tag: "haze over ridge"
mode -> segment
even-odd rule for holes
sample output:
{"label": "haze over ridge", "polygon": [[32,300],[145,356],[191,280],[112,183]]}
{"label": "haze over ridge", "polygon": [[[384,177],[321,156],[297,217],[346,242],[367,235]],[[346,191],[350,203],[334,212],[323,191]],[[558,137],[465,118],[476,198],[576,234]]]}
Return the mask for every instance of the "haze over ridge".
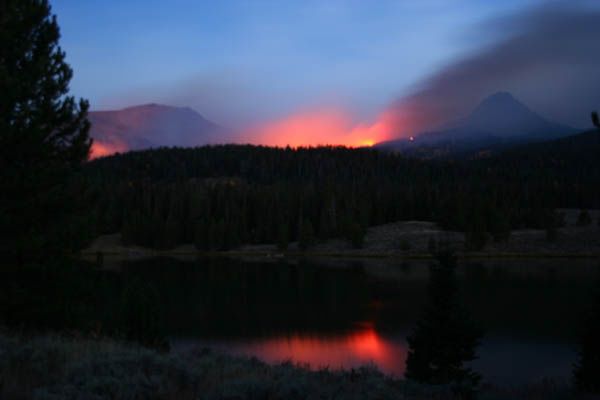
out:
{"label": "haze over ridge", "polygon": [[[447,41],[459,49],[452,54],[427,50],[402,47],[411,40],[400,31],[389,31],[387,57],[379,49],[376,58],[368,57],[369,47],[361,41],[332,53],[331,48],[348,41],[349,23],[355,21],[354,6],[334,7],[327,12],[307,5],[299,19],[319,16],[322,26],[335,20],[338,24],[329,26],[341,35],[322,38],[323,52],[311,53],[313,67],[289,80],[292,70],[274,58],[260,61],[271,73],[257,73],[259,64],[240,62],[214,73],[204,66],[199,74],[187,77],[173,70],[168,81],[158,78],[165,72],[158,69],[154,84],[127,89],[92,100],[93,108],[118,108],[122,106],[152,102],[192,108],[205,117],[236,132],[230,139],[239,143],[284,144],[370,144],[434,129],[447,122],[467,115],[484,97],[499,90],[509,91],[545,118],[580,129],[589,126],[589,112],[600,104],[599,81],[600,56],[592,50],[600,38],[600,9],[593,1],[520,2],[489,13],[479,10],[478,16],[455,26],[444,26],[442,16],[453,11],[450,7],[435,8],[430,2],[406,11],[418,21],[438,21],[444,27]],[[392,10],[388,4],[369,13],[362,31],[365,40],[380,32],[376,27],[378,21],[386,27],[389,20],[384,14]],[[275,44],[269,50],[298,50],[298,65],[305,65],[309,58],[302,58],[306,37],[298,34],[284,44]],[[416,74],[407,66],[414,61],[424,62],[423,54],[438,53],[436,61]],[[279,33],[285,32],[293,16],[290,9],[274,27]],[[354,66],[363,64],[369,58],[369,67],[356,74],[346,73]],[[247,40],[265,39],[269,34],[249,31]],[[339,59],[338,69],[326,67],[325,58]],[[380,73],[377,66],[389,65],[393,72]],[[298,134],[302,126],[311,131],[304,136]],[[439,44],[440,31],[437,36],[426,39]],[[67,40],[66,50],[70,56],[78,53],[69,49]],[[252,60],[252,54],[243,54],[244,60]],[[473,10],[478,7],[465,0]],[[269,17],[257,16],[256,22]],[[258,11],[249,6],[248,12]]]}

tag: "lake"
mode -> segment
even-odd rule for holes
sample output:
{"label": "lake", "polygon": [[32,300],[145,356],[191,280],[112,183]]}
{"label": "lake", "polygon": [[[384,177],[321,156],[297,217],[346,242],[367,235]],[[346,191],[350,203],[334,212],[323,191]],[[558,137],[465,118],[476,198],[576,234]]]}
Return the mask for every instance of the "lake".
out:
{"label": "lake", "polygon": [[[326,259],[316,260],[243,260],[224,258],[207,258],[188,260],[158,258],[118,264],[120,270],[151,283],[159,294],[163,323],[173,351],[188,351],[193,348],[207,347],[233,354],[252,356],[274,363],[288,360],[313,367],[352,368],[369,363],[375,364],[381,371],[399,377],[403,376],[408,349],[407,338],[427,306],[431,261],[351,261]],[[472,317],[486,332],[477,352],[479,357],[471,366],[483,375],[484,381],[504,385],[522,385],[548,378],[570,380],[572,366],[576,359],[577,340],[599,276],[598,260],[565,259],[543,260],[461,261],[456,273],[461,300]]]}

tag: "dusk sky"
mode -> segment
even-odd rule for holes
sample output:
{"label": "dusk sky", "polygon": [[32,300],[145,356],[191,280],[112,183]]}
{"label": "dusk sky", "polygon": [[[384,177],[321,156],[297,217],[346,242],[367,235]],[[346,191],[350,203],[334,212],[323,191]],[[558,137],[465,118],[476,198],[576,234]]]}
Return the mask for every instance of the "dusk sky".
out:
{"label": "dusk sky", "polygon": [[[485,96],[506,89],[544,116],[577,126],[586,125],[591,107],[597,107],[600,101],[598,69],[599,9],[592,1],[555,2],[536,0],[482,1],[469,0],[381,1],[278,1],[106,0],[101,3],[75,0],[52,0],[53,11],[57,14],[63,35],[61,43],[75,72],[71,87],[74,94],[89,99],[93,109],[111,109],[152,102],[189,107],[221,125],[239,130],[269,122],[275,128],[287,123],[341,125],[341,130],[375,129],[373,141],[418,131],[464,114]],[[375,125],[390,120],[382,131]],[[544,37],[542,46],[535,40]]]}

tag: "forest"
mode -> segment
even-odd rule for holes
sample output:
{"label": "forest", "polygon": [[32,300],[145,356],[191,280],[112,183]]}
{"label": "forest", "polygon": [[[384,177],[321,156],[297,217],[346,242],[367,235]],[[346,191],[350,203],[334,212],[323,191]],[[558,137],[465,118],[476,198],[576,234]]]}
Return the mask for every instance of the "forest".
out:
{"label": "forest", "polygon": [[121,232],[125,243],[160,249],[169,249],[181,244],[194,243],[199,250],[228,250],[243,244],[277,243],[282,251],[295,240],[303,250],[317,241],[335,237],[345,237],[355,247],[360,247],[367,227],[402,220],[423,220],[436,222],[445,229],[466,232],[468,248],[477,250],[489,240],[503,241],[508,239],[511,229],[523,228],[554,229],[562,224],[557,208],[600,208],[600,165],[594,161],[600,150],[600,133],[590,132],[546,143],[526,145],[488,157],[468,160],[423,160],[368,148],[351,149],[343,147],[281,148],[245,145],[222,145],[191,148],[164,148],[120,154],[95,160],[83,166],[80,183],[91,206],[88,214],[94,235]]}

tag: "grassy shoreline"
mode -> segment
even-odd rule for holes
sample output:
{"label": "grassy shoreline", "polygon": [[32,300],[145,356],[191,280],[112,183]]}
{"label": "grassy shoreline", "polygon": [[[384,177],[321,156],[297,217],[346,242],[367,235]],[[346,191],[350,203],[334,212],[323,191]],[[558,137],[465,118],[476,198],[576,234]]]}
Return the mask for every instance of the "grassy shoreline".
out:
{"label": "grassy shoreline", "polygon": [[[13,399],[200,399],[240,400],[261,399],[454,399],[462,398],[455,395],[452,386],[435,387],[387,377],[372,367],[367,366],[350,371],[312,370],[307,366],[294,365],[288,362],[277,365],[269,365],[253,358],[235,357],[200,349],[186,353],[166,353],[111,340],[61,336],[57,335],[21,336],[0,333],[0,398]],[[483,386],[478,395],[483,399],[572,399],[581,398],[572,393],[566,384],[548,381],[529,386],[517,388],[503,388]]]}
{"label": "grassy shoreline", "polygon": [[560,240],[549,242],[543,230],[514,230],[507,242],[495,242],[490,240],[483,249],[466,251],[465,234],[460,232],[443,231],[435,223],[424,221],[402,221],[368,228],[362,248],[353,248],[347,240],[340,238],[316,242],[307,249],[301,250],[296,242],[290,243],[286,250],[281,250],[274,244],[262,244],[246,245],[223,251],[214,251],[199,250],[191,243],[179,245],[169,249],[156,249],[133,245],[125,245],[120,233],[101,235],[80,252],[81,257],[94,261],[98,255],[132,260],[153,257],[198,257],[213,256],[250,257],[270,259],[297,258],[326,258],[412,260],[427,260],[433,258],[431,247],[435,249],[439,244],[456,250],[456,254],[459,258],[471,260],[508,259],[554,259],[569,258],[573,259],[600,258],[600,228],[596,226],[579,227],[572,221],[575,217],[571,211],[568,227],[559,229]]}
{"label": "grassy shoreline", "polygon": [[[83,251],[78,254],[82,259],[95,260],[99,253],[106,257],[129,259],[140,259],[154,257],[250,257],[276,259],[295,258],[316,258],[320,257],[327,258],[372,259],[429,260],[436,259],[433,255],[426,253],[412,253],[408,254],[396,253],[384,253],[336,252],[324,252],[300,251],[286,252],[254,251],[193,251],[161,250],[145,249],[141,251],[135,247],[130,249],[102,251]],[[457,252],[458,259],[478,260],[493,259],[566,259],[591,259],[600,258],[600,253],[591,252],[587,253],[551,253],[547,252],[525,253],[490,252]]]}

